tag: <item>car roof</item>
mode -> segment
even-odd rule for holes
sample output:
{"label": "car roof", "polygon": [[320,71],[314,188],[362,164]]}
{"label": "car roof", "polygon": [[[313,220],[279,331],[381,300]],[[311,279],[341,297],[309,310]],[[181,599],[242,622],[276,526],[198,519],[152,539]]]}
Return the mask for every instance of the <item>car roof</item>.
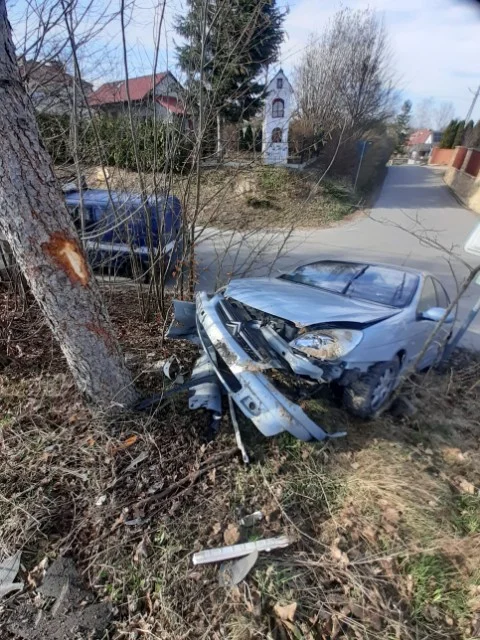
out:
{"label": "car roof", "polygon": [[386,263],[364,261],[337,259],[328,259],[324,260],[319,260],[301,265],[297,268],[314,265],[323,264],[330,264],[335,263],[357,265],[362,268],[366,266],[387,268],[393,270],[409,273],[420,276],[432,276],[432,274],[428,272],[410,267]]}
{"label": "car roof", "polygon": [[[111,200],[116,204],[130,203],[140,205],[142,201],[140,195],[126,192],[116,191],[109,191],[105,189],[92,189],[88,188],[81,191],[81,196],[85,205],[95,205],[106,206]],[[80,190],[69,191],[65,195],[65,199],[68,204],[74,205],[80,203]],[[155,204],[155,198],[151,195],[148,199],[149,203]],[[157,199],[160,201],[164,200],[166,195],[162,195]],[[169,196],[169,199],[174,199],[174,196]]]}

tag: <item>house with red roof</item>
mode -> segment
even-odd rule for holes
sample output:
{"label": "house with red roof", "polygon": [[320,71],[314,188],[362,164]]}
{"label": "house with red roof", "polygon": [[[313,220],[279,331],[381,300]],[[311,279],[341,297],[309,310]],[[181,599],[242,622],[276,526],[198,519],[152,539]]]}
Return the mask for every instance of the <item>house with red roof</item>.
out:
{"label": "house with red roof", "polygon": [[89,95],[88,102],[93,109],[116,117],[127,112],[129,100],[136,114],[141,117],[152,117],[155,110],[158,119],[162,121],[172,121],[176,118],[180,120],[186,120],[185,108],[181,100],[182,86],[176,79],[170,71],[127,79],[103,84]]}
{"label": "house with red roof", "polygon": [[412,132],[407,142],[407,146],[410,152],[416,151],[420,156],[429,154],[431,150],[434,146],[438,146],[442,133],[433,130],[424,128]]}

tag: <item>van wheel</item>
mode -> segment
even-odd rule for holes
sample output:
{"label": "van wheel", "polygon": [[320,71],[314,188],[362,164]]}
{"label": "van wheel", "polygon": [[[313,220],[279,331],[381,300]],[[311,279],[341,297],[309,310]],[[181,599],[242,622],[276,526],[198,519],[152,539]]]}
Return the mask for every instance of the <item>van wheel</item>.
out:
{"label": "van wheel", "polygon": [[396,386],[397,381],[400,368],[400,361],[396,358],[389,362],[379,363],[371,367],[369,371],[358,378],[344,389],[343,398],[343,402],[348,411],[354,415],[364,418],[372,418],[378,415],[388,407],[391,396]]}

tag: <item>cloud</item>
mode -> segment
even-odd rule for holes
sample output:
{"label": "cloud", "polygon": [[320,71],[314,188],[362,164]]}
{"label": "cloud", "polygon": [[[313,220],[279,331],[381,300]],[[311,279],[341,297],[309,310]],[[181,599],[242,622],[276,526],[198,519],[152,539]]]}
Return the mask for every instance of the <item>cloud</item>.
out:
{"label": "cloud", "polygon": [[[478,66],[480,19],[480,9],[477,3],[464,0],[366,0],[353,0],[347,5],[354,9],[372,7],[383,17],[390,37],[394,64],[398,74],[400,88],[406,97],[411,97],[414,102],[430,96],[439,101],[452,101],[459,116],[464,117],[472,98],[469,88],[480,81]],[[342,6],[337,0],[295,0],[285,24],[289,39],[283,44],[281,64],[290,72],[298,61],[311,33],[320,33],[337,10]],[[480,119],[480,103],[477,103],[474,115]]]}

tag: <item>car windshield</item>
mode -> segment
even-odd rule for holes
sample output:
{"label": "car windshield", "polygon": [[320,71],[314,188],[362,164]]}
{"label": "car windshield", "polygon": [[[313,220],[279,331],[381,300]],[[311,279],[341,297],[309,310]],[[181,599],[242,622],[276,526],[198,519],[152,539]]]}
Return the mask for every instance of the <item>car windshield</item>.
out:
{"label": "car windshield", "polygon": [[386,267],[353,263],[331,262],[319,262],[300,267],[290,274],[284,274],[280,278],[294,282],[342,294],[351,297],[400,308],[404,307],[409,304],[418,286],[419,279],[417,275]]}

